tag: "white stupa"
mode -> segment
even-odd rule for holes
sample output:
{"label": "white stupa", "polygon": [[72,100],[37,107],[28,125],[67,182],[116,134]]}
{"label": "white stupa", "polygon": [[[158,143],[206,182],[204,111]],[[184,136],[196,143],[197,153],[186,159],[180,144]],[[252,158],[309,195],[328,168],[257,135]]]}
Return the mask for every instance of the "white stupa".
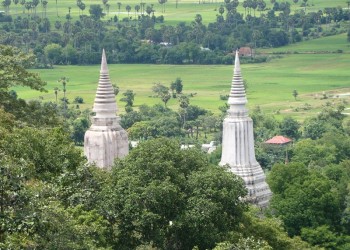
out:
{"label": "white stupa", "polygon": [[93,108],[95,115],[92,119],[92,124],[89,130],[85,132],[84,143],[84,153],[90,163],[94,163],[101,168],[110,169],[114,162],[114,158],[121,158],[127,155],[129,151],[128,136],[126,131],[119,125],[120,118],[117,114],[118,109],[116,103],[114,89],[110,81],[105,52],[103,49],[99,82]]}
{"label": "white stupa", "polygon": [[248,193],[247,199],[251,202],[260,206],[261,207],[266,207],[272,194],[265,180],[265,175],[260,165],[256,160],[255,155],[253,129],[253,121],[248,115],[248,111],[246,107],[247,101],[245,90],[241,73],[238,51],[236,51],[234,71],[231,89],[228,101],[229,106],[230,106],[226,117],[223,122],[222,156],[220,164],[221,166],[228,165],[230,171],[239,176],[244,180]]}

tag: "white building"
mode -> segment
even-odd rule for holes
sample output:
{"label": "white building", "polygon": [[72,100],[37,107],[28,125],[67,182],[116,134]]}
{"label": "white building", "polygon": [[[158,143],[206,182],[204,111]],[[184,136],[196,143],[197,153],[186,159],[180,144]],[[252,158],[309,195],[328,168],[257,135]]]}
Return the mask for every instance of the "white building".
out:
{"label": "white building", "polygon": [[120,158],[126,156],[129,151],[128,136],[126,131],[119,125],[120,117],[116,115],[118,110],[115,98],[114,89],[110,81],[105,52],[103,49],[99,82],[93,108],[95,115],[92,119],[92,124],[89,130],[85,132],[84,143],[84,153],[90,163],[96,164],[99,168],[110,169],[114,162],[115,158]]}
{"label": "white building", "polygon": [[253,132],[253,121],[248,115],[248,111],[246,107],[247,101],[244,84],[242,79],[238,51],[236,51],[234,72],[231,89],[228,101],[229,107],[226,117],[223,122],[223,133],[221,166],[228,165],[230,170],[235,174],[239,176],[244,180],[248,193],[248,200],[262,207],[266,207],[272,194],[265,180],[265,175],[260,165],[256,160],[255,155]]}

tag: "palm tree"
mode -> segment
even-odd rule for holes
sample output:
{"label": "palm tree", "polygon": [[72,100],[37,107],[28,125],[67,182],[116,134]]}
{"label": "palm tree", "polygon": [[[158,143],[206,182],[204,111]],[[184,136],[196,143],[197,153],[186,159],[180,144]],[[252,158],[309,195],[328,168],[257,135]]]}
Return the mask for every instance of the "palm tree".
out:
{"label": "palm tree", "polygon": [[11,4],[11,0],[4,0],[2,3],[3,7],[4,6],[6,14],[10,13],[9,12],[9,7]]}
{"label": "palm tree", "polygon": [[44,10],[44,17],[46,18],[47,7],[48,1],[47,0],[43,0],[42,2],[42,6]]}
{"label": "palm tree", "polygon": [[126,11],[128,12],[128,16],[129,18],[129,13],[131,10],[131,9],[130,5],[128,5],[126,7]]}
{"label": "palm tree", "polygon": [[108,0],[102,0],[102,2],[104,6],[106,13],[107,11],[107,6],[106,6],[108,2]]}
{"label": "palm tree", "polygon": [[[13,0],[13,3],[17,6],[17,5],[19,2],[19,0]],[[16,15],[17,13],[17,8],[16,9]]]}
{"label": "palm tree", "polygon": [[25,8],[26,10],[25,6],[26,2],[25,0],[20,0],[20,4],[22,5],[24,9],[23,8],[23,13],[25,13]]}
{"label": "palm tree", "polygon": [[118,16],[120,13],[120,11],[122,3],[120,2],[117,3],[118,7]]}
{"label": "palm tree", "polygon": [[57,17],[60,17],[58,16],[58,12],[57,1],[59,0],[55,0],[56,4],[56,9]]}
{"label": "palm tree", "polygon": [[258,5],[258,4],[257,0],[253,0],[251,3],[251,7],[254,11],[254,18],[255,16],[255,11]]}
{"label": "palm tree", "polygon": [[69,82],[69,78],[65,77],[61,77],[58,81],[59,82],[61,82],[63,87],[64,99],[63,97],[64,105],[63,103],[64,107],[64,117],[66,117],[67,100],[66,97],[66,84]]}
{"label": "palm tree", "polygon": [[32,0],[32,6],[34,9],[34,14],[36,17],[36,9],[40,2],[38,1],[40,0]]}
{"label": "palm tree", "polygon": [[144,14],[145,10],[145,5],[146,3],[141,2],[140,4],[141,10],[141,14]]}
{"label": "palm tree", "polygon": [[307,2],[309,0],[303,0],[304,4],[304,10],[306,14],[306,10]]}
{"label": "palm tree", "polygon": [[159,0],[157,1],[161,4],[162,8],[162,13],[165,13],[165,3],[168,1],[166,0]]}
{"label": "palm tree", "polygon": [[248,6],[248,1],[246,0],[243,2],[243,7],[245,10],[245,17],[246,15],[246,10]]}
{"label": "palm tree", "polygon": [[266,6],[266,2],[265,4],[264,0],[259,0],[258,3],[258,10],[260,11],[260,15],[261,17],[261,12],[265,10]]}
{"label": "palm tree", "polygon": [[54,90],[56,102],[56,106],[57,105],[58,99],[58,94],[59,88],[57,87],[55,87]]}
{"label": "palm tree", "polygon": [[225,10],[223,6],[221,5],[219,8],[219,14],[222,16]]}
{"label": "palm tree", "polygon": [[134,10],[135,8],[135,19],[136,17],[136,13],[137,15],[140,9],[140,5],[135,5]]}
{"label": "palm tree", "polygon": [[79,7],[81,9],[82,13],[82,15],[84,15],[84,11],[86,7],[86,5],[82,2]]}
{"label": "palm tree", "polygon": [[108,16],[109,14],[110,4],[107,3],[105,6],[107,14]]}

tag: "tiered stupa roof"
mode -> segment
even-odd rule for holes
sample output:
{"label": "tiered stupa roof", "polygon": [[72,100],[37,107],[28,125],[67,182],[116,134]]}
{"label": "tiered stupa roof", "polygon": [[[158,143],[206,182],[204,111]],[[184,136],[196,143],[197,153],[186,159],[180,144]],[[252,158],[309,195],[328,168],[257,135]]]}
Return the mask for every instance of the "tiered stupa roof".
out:
{"label": "tiered stupa roof", "polygon": [[243,179],[248,190],[248,200],[262,207],[267,207],[271,192],[266,182],[264,173],[261,167],[255,158],[253,131],[253,124],[252,120],[248,115],[248,111],[246,107],[247,101],[243,79],[241,73],[240,63],[238,51],[236,53],[234,71],[230,94],[228,99],[229,109],[223,123],[222,159],[221,160],[220,165],[228,165],[230,170],[235,174],[239,176]]}

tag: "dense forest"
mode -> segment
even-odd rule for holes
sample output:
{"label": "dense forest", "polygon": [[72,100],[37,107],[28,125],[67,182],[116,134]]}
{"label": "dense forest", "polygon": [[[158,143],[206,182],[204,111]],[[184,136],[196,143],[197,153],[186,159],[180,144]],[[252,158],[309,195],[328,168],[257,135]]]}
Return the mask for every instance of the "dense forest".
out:
{"label": "dense forest", "polygon": [[[204,26],[201,14],[194,15],[192,23],[181,22],[175,25],[164,25],[164,17],[161,12],[156,16],[153,5],[145,3],[134,6],[136,15],[130,15],[119,20],[118,15],[106,18],[108,1],[103,1],[104,5],[90,5],[87,11],[86,6],[81,0],[76,1],[80,16],[73,20],[69,6],[64,23],[60,20],[54,21],[46,17],[48,1],[41,1],[43,11],[39,16],[36,9],[40,7],[38,0],[30,2],[20,1],[24,14],[15,16],[7,15],[11,7],[11,0],[2,1],[6,11],[0,14],[0,44],[11,45],[18,47],[25,51],[33,51],[37,58],[36,67],[51,67],[55,64],[98,64],[100,57],[100,50],[106,48],[109,63],[151,63],[174,64],[232,64],[232,50],[241,47],[261,48],[278,47],[304,40],[346,32],[348,28],[345,21],[349,21],[349,10],[345,10],[340,7],[328,8],[315,12],[307,11],[307,1],[293,1],[293,4],[300,4],[306,7],[291,13],[291,3],[275,1],[270,9],[264,0],[234,1],[226,0],[217,10],[216,22]],[[250,58],[250,61],[259,62],[266,60],[266,56]],[[244,13],[238,13],[237,8],[241,5],[244,9]],[[127,4],[127,12],[131,12],[131,6]]]}

